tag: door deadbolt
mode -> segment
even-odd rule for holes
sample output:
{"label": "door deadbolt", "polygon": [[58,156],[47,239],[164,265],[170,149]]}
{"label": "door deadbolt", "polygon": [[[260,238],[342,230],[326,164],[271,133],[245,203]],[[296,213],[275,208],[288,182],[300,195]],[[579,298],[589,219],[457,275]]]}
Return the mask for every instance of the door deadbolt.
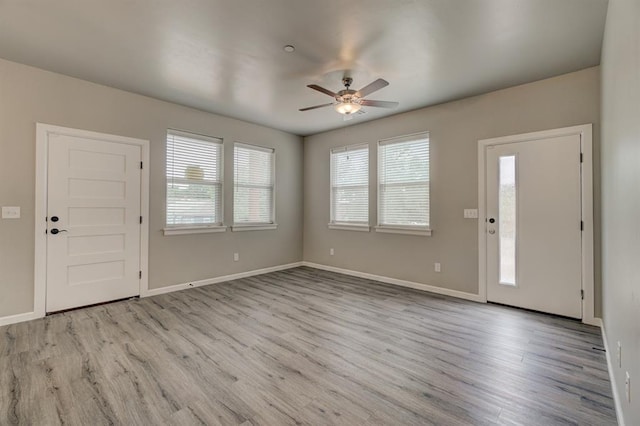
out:
{"label": "door deadbolt", "polygon": [[491,224],[495,223],[495,219],[494,218],[490,218],[489,221],[489,223],[493,223]]}
{"label": "door deadbolt", "polygon": [[52,222],[56,222],[60,219],[56,216],[52,216],[51,219]]}

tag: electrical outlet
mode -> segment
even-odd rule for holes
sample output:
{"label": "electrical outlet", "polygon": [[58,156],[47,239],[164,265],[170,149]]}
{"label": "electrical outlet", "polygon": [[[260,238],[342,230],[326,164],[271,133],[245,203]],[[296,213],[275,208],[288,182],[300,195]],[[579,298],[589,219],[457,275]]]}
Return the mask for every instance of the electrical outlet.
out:
{"label": "electrical outlet", "polygon": [[329,252],[332,257],[334,254],[334,248],[330,248]]}
{"label": "electrical outlet", "polygon": [[617,363],[619,368],[623,367],[622,366],[622,346],[620,341],[618,341],[617,344]]}
{"label": "electrical outlet", "polygon": [[234,261],[239,261],[239,253],[234,253]]}
{"label": "electrical outlet", "polygon": [[437,262],[434,264],[434,268],[435,272],[441,272],[441,264],[438,262]]}
{"label": "electrical outlet", "polygon": [[631,403],[631,387],[630,376],[629,372],[626,372],[625,379],[625,387],[627,402],[630,403]]}

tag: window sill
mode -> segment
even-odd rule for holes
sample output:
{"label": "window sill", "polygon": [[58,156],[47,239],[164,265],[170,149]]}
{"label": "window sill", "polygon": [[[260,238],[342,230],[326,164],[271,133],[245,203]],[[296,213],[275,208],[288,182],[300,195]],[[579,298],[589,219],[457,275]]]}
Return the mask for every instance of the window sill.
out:
{"label": "window sill", "polygon": [[432,230],[425,228],[403,227],[378,226],[375,227],[375,228],[376,232],[387,233],[401,234],[421,236],[432,236]]}
{"label": "window sill", "polygon": [[354,231],[365,232],[369,232],[370,230],[370,226],[366,225],[344,224],[333,223],[329,223],[328,226],[329,229],[340,230]]}
{"label": "window sill", "polygon": [[257,231],[268,230],[273,230],[277,229],[277,224],[259,224],[257,225],[233,225],[232,228],[232,232]]}
{"label": "window sill", "polygon": [[193,226],[195,227],[184,227],[164,228],[163,231],[165,236],[176,235],[194,234],[207,233],[217,233],[226,232],[227,228],[226,226],[213,226],[199,227]]}

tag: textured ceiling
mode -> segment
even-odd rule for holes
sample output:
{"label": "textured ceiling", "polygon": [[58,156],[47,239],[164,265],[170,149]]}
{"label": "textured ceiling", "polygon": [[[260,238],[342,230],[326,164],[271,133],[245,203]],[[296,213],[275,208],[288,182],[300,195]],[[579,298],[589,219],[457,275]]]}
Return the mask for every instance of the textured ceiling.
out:
{"label": "textured ceiling", "polygon": [[[599,64],[607,0],[159,0],[0,0],[0,57],[52,71],[302,135],[307,135],[380,117],[566,73]],[[334,91],[341,90],[341,79],[346,72],[353,76],[355,90],[378,78],[389,80],[390,85],[367,98],[401,102],[396,110],[365,107],[366,113],[346,122],[331,107],[300,113],[298,108],[330,102],[332,98],[307,88],[306,84],[318,84]],[[285,53],[283,45],[294,44],[295,52]]]}

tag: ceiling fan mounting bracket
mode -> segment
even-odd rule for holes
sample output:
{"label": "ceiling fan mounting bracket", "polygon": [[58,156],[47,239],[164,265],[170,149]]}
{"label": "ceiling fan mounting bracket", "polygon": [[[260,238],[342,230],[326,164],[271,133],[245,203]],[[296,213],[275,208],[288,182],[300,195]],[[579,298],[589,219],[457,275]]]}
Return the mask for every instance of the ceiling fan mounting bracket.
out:
{"label": "ceiling fan mounting bracket", "polygon": [[347,88],[347,91],[351,85],[353,81],[354,80],[350,77],[344,77],[342,80],[343,85]]}

